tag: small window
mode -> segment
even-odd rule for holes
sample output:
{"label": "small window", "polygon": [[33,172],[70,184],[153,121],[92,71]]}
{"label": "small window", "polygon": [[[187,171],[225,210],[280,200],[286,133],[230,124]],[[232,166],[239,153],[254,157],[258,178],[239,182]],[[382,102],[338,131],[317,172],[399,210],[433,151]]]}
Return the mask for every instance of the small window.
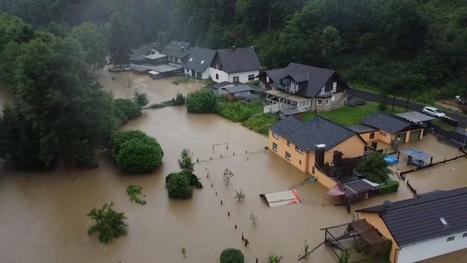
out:
{"label": "small window", "polygon": [[329,100],[327,98],[325,101],[325,105],[329,105]]}
{"label": "small window", "polygon": [[216,80],[220,79],[219,78],[219,74],[216,73]]}
{"label": "small window", "polygon": [[332,91],[334,94],[337,90],[337,82],[333,82],[333,86]]}
{"label": "small window", "polygon": [[248,80],[250,81],[254,80],[254,74],[250,74],[252,75],[248,75]]}
{"label": "small window", "polygon": [[287,146],[290,146],[290,143],[287,139]]}
{"label": "small window", "polygon": [[295,150],[299,153],[302,154],[303,152],[299,147],[295,146]]}
{"label": "small window", "polygon": [[299,162],[300,166],[302,163],[302,161],[300,159]]}
{"label": "small window", "polygon": [[374,139],[375,137],[375,133],[373,132],[371,133],[370,134],[370,139]]}
{"label": "small window", "polygon": [[467,232],[462,234],[464,235],[461,237],[466,238],[467,238]]}
{"label": "small window", "polygon": [[240,77],[236,76],[234,77],[233,78],[233,82],[238,83],[239,82],[239,78]]}
{"label": "small window", "polygon": [[320,99],[318,99],[317,102],[318,105],[322,105],[322,100]]}
{"label": "small window", "polygon": [[272,146],[273,150],[273,151],[277,152],[277,149],[278,147],[276,143],[273,143],[273,148]]}
{"label": "small window", "polygon": [[286,151],[285,154],[285,159],[289,161],[291,160],[291,154],[290,153]]}
{"label": "small window", "polygon": [[448,243],[450,241],[454,241],[455,240],[455,236],[451,236],[447,238]]}

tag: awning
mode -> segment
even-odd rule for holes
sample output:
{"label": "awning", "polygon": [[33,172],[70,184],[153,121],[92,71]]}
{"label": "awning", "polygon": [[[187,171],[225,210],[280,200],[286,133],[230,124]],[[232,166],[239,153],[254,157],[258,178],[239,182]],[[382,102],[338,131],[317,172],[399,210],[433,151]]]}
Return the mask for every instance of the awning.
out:
{"label": "awning", "polygon": [[340,185],[337,185],[333,187],[327,192],[328,195],[333,196],[342,196],[346,194],[341,190],[342,189],[338,186]]}

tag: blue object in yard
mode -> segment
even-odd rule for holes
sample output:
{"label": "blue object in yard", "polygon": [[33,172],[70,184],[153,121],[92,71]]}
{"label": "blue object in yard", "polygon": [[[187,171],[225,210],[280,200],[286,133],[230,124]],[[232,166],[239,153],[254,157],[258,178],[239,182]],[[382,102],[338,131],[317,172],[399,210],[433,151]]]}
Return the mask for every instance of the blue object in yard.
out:
{"label": "blue object in yard", "polygon": [[414,148],[410,148],[402,152],[408,156],[408,164],[410,165],[414,165],[418,167],[422,167],[428,164],[432,161],[432,156],[429,154],[421,150]]}
{"label": "blue object in yard", "polygon": [[384,158],[384,159],[386,162],[387,163],[390,165],[394,165],[398,163],[399,161],[397,157],[395,156],[387,156],[385,157]]}

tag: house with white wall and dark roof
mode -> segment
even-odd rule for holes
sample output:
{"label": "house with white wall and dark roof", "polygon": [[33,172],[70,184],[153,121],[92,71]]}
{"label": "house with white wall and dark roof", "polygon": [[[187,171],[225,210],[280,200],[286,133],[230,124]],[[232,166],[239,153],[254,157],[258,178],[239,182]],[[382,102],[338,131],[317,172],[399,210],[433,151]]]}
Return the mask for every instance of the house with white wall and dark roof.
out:
{"label": "house with white wall and dark roof", "polygon": [[290,63],[287,67],[262,71],[260,77],[260,86],[267,94],[267,101],[269,106],[264,110],[268,112],[281,112],[286,115],[291,115],[302,112],[311,111],[326,111],[338,108],[345,105],[347,96],[345,91],[350,88],[340,75],[335,70],[310,66],[296,63]]}
{"label": "house with white wall and dark roof", "polygon": [[216,52],[215,50],[205,48],[195,47],[189,52],[188,56],[184,65],[184,69],[185,75],[190,76],[197,79],[210,79],[210,67],[215,56]]}
{"label": "house with white wall and dark roof", "polygon": [[227,82],[236,83],[245,83],[254,81],[258,77],[261,66],[254,48],[250,47],[240,48],[233,47],[228,49],[223,49],[217,50],[213,61],[210,68],[210,75],[212,80],[217,83]]}
{"label": "house with white wall and dark roof", "polygon": [[388,239],[392,241],[392,247],[389,259],[391,263],[406,263],[417,262],[460,250],[467,249],[467,187],[446,191],[437,191],[429,193],[410,199],[394,202],[386,201],[381,205],[358,210],[359,218],[364,219],[373,226]]}
{"label": "house with white wall and dark roof", "polygon": [[170,43],[165,46],[161,52],[162,54],[167,56],[168,58],[168,62],[176,64],[181,65],[185,62],[192,48],[192,44],[188,42],[182,41],[171,41]]}

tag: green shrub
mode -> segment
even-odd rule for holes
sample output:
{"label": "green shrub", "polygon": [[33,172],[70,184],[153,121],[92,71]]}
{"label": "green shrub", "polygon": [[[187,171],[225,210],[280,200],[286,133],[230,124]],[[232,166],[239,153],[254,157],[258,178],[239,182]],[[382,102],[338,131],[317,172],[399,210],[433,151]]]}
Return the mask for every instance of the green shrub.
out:
{"label": "green shrub", "polygon": [[232,248],[228,248],[228,249],[223,250],[220,257],[220,263],[244,263],[245,261],[243,253],[240,250]]}
{"label": "green shrub", "polygon": [[178,106],[185,105],[185,97],[182,95],[184,94],[178,93],[176,97],[174,99],[173,98],[171,102],[173,106]]}
{"label": "green shrub", "polygon": [[146,204],[146,201],[141,197],[142,193],[142,187],[137,185],[129,185],[127,188],[127,193],[129,196],[131,201],[135,202],[139,204],[144,205]]}
{"label": "green shrub", "polygon": [[377,183],[384,183],[388,179],[389,179],[388,175],[389,171],[387,162],[384,160],[384,156],[380,153],[374,153],[367,156],[366,159],[361,162],[358,168],[358,171],[367,176],[370,181]]}
{"label": "green shrub", "polygon": [[98,236],[100,243],[105,244],[109,243],[113,240],[123,235],[127,234],[127,225],[125,222],[126,218],[124,214],[116,211],[112,209],[113,203],[105,204],[102,208],[98,209],[95,208],[90,211],[87,216],[95,223],[89,227],[88,232],[89,234],[98,233]]}
{"label": "green shrub", "polygon": [[146,106],[149,102],[149,100],[146,94],[144,93],[135,92],[135,94],[134,99],[133,99],[136,104],[142,108]]}
{"label": "green shrub", "polygon": [[188,177],[185,173],[181,172],[177,173],[173,173],[169,174],[166,178],[166,189],[168,193],[169,198],[174,199],[188,199],[192,198],[193,192],[193,188],[190,184],[190,181]]}
{"label": "green shrub", "polygon": [[141,106],[136,103],[132,100],[128,99],[115,99],[114,102],[114,115],[117,122],[117,125],[120,126],[124,124],[128,121],[134,118],[141,116]]}
{"label": "green shrub", "polygon": [[382,184],[381,184],[379,189],[378,190],[378,195],[382,195],[392,193],[397,192],[399,187],[399,182],[394,180],[388,179]]}
{"label": "green shrub", "polygon": [[217,100],[216,109],[217,113],[223,117],[235,122],[239,122],[248,120],[252,116],[259,113],[263,113],[263,104],[259,101],[246,102],[242,101],[232,102],[228,101],[223,97],[219,97]]}
{"label": "green shrub", "polygon": [[216,106],[216,97],[212,91],[205,89],[204,89],[192,93],[188,95],[186,99],[186,103],[187,111],[191,113],[210,113],[215,112]]}
{"label": "green shrub", "polygon": [[277,116],[268,114],[258,114],[249,118],[249,119],[242,123],[242,125],[256,132],[264,135],[268,135],[269,134],[269,130],[278,120]]}
{"label": "green shrub", "polygon": [[131,131],[117,134],[114,139],[113,144],[113,157],[120,169],[127,174],[140,174],[149,173],[161,166],[164,153],[163,152],[159,144],[155,139],[150,137],[139,131]]}

